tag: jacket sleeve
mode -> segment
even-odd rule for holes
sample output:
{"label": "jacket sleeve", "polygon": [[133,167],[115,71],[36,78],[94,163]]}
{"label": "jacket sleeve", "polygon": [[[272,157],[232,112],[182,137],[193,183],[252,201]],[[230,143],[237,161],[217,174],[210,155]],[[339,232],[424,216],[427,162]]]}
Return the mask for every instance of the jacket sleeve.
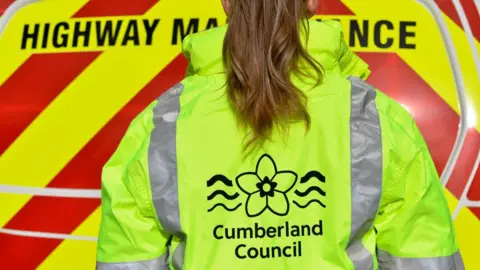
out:
{"label": "jacket sleeve", "polygon": [[391,103],[385,115],[380,112],[382,127],[384,149],[384,153],[388,156],[384,160],[384,181],[382,199],[377,217],[374,224],[377,234],[377,256],[380,269],[398,269],[459,270],[464,268],[457,244],[452,219],[438,174],[426,144],[412,117],[400,106],[379,93],[380,97],[379,103]]}
{"label": "jacket sleeve", "polygon": [[147,160],[150,134],[153,129],[152,114],[153,104],[132,122],[117,150],[104,167],[102,175],[102,217],[97,249],[97,269],[103,270],[120,269],[168,269],[168,252],[167,243],[170,236],[164,232],[156,217],[150,191]]}
{"label": "jacket sleeve", "polygon": [[338,55],[338,61],[342,74],[347,77],[351,76],[360,78],[366,80],[369,76],[371,72],[367,63],[363,60],[349,48],[344,39],[342,27],[340,22],[335,20],[328,20],[324,22],[332,27],[337,29],[340,33],[339,43],[337,55]]}

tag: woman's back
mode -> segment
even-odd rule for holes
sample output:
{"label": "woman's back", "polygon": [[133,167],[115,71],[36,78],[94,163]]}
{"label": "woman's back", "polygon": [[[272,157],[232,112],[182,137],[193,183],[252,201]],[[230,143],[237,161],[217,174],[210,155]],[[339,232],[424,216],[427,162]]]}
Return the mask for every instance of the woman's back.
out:
{"label": "woman's back", "polygon": [[246,149],[245,145],[251,135],[251,129],[239,127],[238,113],[232,106],[222,59],[222,49],[226,26],[188,37],[184,43],[184,51],[190,62],[188,77],[168,91],[135,119],[116,153],[106,165],[103,176],[103,215],[98,252],[99,269],[242,269],[463,269],[449,214],[438,177],[425,144],[413,120],[403,108],[360,79],[348,75],[367,76],[367,66],[344,46],[341,32],[334,22],[322,23],[311,21],[310,26],[308,53],[323,67],[322,84],[317,84],[315,79],[292,75],[291,81],[306,97],[310,124],[307,132],[303,121],[293,121],[285,128],[274,126],[269,136],[259,144]]}

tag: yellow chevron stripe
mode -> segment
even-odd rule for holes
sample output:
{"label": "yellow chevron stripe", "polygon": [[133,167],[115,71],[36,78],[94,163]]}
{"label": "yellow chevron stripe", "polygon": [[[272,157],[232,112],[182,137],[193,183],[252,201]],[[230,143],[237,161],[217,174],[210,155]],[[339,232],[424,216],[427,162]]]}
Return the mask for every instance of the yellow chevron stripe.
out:
{"label": "yellow chevron stripe", "polygon": [[0,214],[0,228],[5,226],[5,225],[19,210],[22,207],[28,202],[31,197],[31,196],[26,195],[8,194],[4,193],[0,193],[0,203],[1,207]]}
{"label": "yellow chevron stripe", "polygon": [[[361,1],[351,0],[342,1],[356,14],[360,14],[362,18],[373,18],[386,19],[396,21],[402,20],[417,21],[417,28],[416,39],[417,49],[413,50],[398,50],[397,54],[425,80],[453,110],[459,112],[454,82],[447,56],[444,44],[441,38],[439,31],[432,31],[432,29],[437,29],[436,23],[428,11],[421,5],[415,1],[405,1],[393,0],[386,2],[383,0],[370,0],[367,5]],[[480,112],[480,96],[478,92],[480,88],[480,83],[465,32],[447,16],[444,16],[448,27],[454,40],[467,90],[467,94],[474,110],[478,113]],[[477,129],[480,130],[480,117],[477,117]],[[480,44],[476,42],[477,48],[480,48]]]}
{"label": "yellow chevron stripe", "polygon": [[89,0],[69,0],[67,1],[44,1],[31,4],[23,8],[13,17],[0,40],[0,58],[2,62],[0,66],[0,85],[2,85],[30,56],[32,52],[19,50],[18,42],[10,42],[13,40],[21,40],[23,29],[23,24],[31,22],[36,22],[52,20],[64,20],[70,17],[85,4]]}
{"label": "yellow chevron stripe", "polygon": [[[65,240],[49,255],[45,261],[43,261],[37,269],[41,270],[58,269],[76,269],[80,270],[89,269],[95,269],[96,243],[90,242],[67,240]],[[97,236],[100,222],[101,211],[100,207],[92,213],[73,233],[73,235],[93,236]],[[81,251],[81,256],[79,256],[79,251]]]}

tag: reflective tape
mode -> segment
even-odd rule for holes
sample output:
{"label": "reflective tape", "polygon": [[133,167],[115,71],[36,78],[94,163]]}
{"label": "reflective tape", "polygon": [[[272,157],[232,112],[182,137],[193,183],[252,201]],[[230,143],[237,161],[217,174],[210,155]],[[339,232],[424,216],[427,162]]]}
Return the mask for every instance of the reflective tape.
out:
{"label": "reflective tape", "polygon": [[385,251],[377,250],[377,257],[379,264],[379,268],[383,270],[395,270],[399,269],[406,270],[416,270],[420,269],[425,270],[464,270],[465,268],[461,257],[460,252],[456,252],[456,253],[450,256],[430,258],[402,258],[394,256]]}
{"label": "reflective tape", "polygon": [[15,14],[22,8],[30,4],[41,1],[39,0],[18,0],[14,2],[13,2],[5,11],[1,17],[0,20],[0,37],[1,37],[6,27]]}
{"label": "reflective tape", "polygon": [[178,197],[178,184],[176,146],[176,123],[180,109],[180,103],[179,98],[184,88],[182,84],[177,84],[157,99],[158,102],[154,110],[154,129],[152,132],[148,155],[152,197],[156,210],[158,218],[164,230],[173,235],[181,237],[181,232]]}
{"label": "reflective tape", "polygon": [[185,249],[185,242],[181,242],[176,248],[173,254],[172,261],[173,266],[175,270],[182,270],[183,268],[184,259]]}
{"label": "reflective tape", "polygon": [[24,230],[18,230],[12,229],[0,228],[0,234],[6,234],[24,237],[39,238],[54,239],[67,240],[90,241],[95,242],[97,241],[97,237],[85,236],[81,236],[68,234],[64,234],[45,232],[28,231]]}
{"label": "reflective tape", "polygon": [[97,262],[96,266],[96,270],[168,270],[167,255],[164,255],[158,258],[150,260],[133,262],[115,263],[105,263]]}
{"label": "reflective tape", "polygon": [[351,76],[350,80],[352,84],[351,93],[351,118],[350,120],[351,138],[351,231],[350,239],[347,249],[347,254],[352,261],[356,269],[361,270],[374,269],[374,263],[373,254],[365,248],[362,242],[362,237],[372,228],[375,217],[378,210],[381,196],[382,180],[382,166],[383,162],[382,149],[382,141],[380,121],[375,101],[376,97],[376,89],[362,80]]}
{"label": "reflective tape", "polygon": [[59,188],[47,188],[31,187],[8,185],[4,185],[0,184],[0,193],[27,195],[50,197],[73,198],[101,198],[101,190],[97,189],[81,189]]}

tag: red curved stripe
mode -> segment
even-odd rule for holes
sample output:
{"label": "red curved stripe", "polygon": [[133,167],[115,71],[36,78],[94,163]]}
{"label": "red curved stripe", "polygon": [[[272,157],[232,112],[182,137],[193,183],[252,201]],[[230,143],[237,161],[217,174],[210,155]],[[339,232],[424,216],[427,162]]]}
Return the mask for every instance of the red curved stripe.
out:
{"label": "red curved stripe", "polygon": [[480,18],[479,11],[476,6],[474,2],[474,0],[461,0],[461,3],[465,12],[474,36],[477,40],[478,41],[480,41]]}
{"label": "red curved stripe", "polygon": [[[471,28],[474,35],[477,41],[480,41],[480,20],[477,9],[473,0],[460,0],[461,3],[465,12]],[[453,0],[435,0],[435,1],[443,12],[453,21],[461,28],[464,29],[462,24],[458,13],[452,1]]]}
{"label": "red curved stripe", "polygon": [[0,16],[2,16],[5,11],[15,0],[0,0]]}

